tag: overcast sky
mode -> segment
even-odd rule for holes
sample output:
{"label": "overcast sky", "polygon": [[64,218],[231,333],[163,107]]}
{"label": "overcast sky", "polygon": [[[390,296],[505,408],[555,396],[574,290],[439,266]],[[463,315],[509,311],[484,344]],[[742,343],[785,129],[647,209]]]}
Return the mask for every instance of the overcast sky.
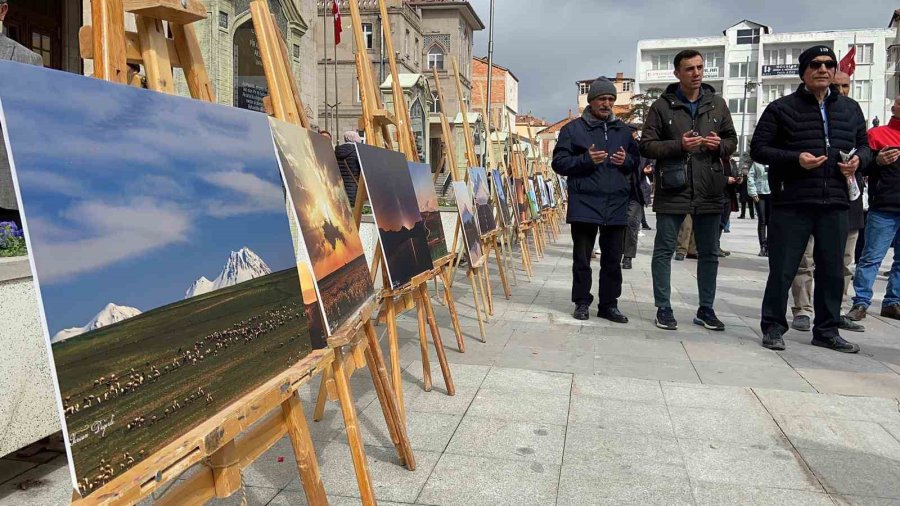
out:
{"label": "overcast sky", "polygon": [[[746,18],[771,27],[775,33],[818,30],[887,27],[894,9],[900,7],[896,1],[886,0],[837,1],[831,0],[759,0],[755,2],[739,0],[637,0],[612,2],[608,0],[495,0],[494,62],[510,69],[519,79],[519,114],[532,112],[552,123],[564,117],[569,109],[576,107],[577,94],[575,81],[623,71],[630,77],[634,76],[637,41],[642,39],[720,35],[724,29]],[[487,54],[488,29],[476,33],[474,54],[481,57]],[[489,0],[469,0],[485,25],[489,23]]]}

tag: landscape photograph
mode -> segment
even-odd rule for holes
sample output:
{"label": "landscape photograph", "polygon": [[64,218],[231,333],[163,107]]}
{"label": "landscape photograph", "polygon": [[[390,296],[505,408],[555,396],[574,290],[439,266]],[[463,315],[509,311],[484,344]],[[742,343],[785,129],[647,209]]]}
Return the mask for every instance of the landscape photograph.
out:
{"label": "landscape photograph", "polygon": [[536,177],[536,183],[538,194],[539,199],[538,201],[540,205],[541,209],[546,209],[551,207],[550,200],[547,192],[548,190],[547,185],[543,176],[538,174]]}
{"label": "landscape photograph", "polygon": [[324,137],[301,127],[270,118],[269,122],[283,172],[288,195],[293,205],[302,240],[298,247],[300,262],[307,261],[311,266],[329,335],[358,310],[374,293],[369,271],[358,229],[353,219],[352,209],[344,189],[339,168],[330,142]]}
{"label": "landscape photograph", "polygon": [[530,221],[530,212],[525,181],[521,178],[514,178],[513,183],[515,190],[515,200],[516,212],[520,223],[526,223]]}
{"label": "landscape photograph", "polygon": [[493,169],[491,173],[493,185],[492,185],[495,189],[499,210],[498,215],[503,225],[507,226],[512,223],[512,219],[504,183],[504,179],[499,169]]}
{"label": "landscape photograph", "polygon": [[356,146],[362,173],[382,247],[389,280],[392,288],[398,288],[408,283],[415,276],[431,270],[433,266],[426,228],[406,159],[401,153],[358,143]]}
{"label": "landscape photograph", "polygon": [[168,445],[324,344],[311,339],[308,310],[319,312],[318,306],[304,304],[277,162],[267,121],[262,115],[44,69],[20,66],[14,79],[0,80],[0,102],[13,172],[19,184],[23,220],[53,362],[62,421],[74,486],[85,496]]}
{"label": "landscape photograph", "polygon": [[535,192],[535,183],[533,178],[529,178],[526,180],[527,194],[527,198],[532,220],[540,218],[540,206],[538,202],[538,198]]}
{"label": "landscape photograph", "polygon": [[438,198],[435,190],[432,170],[429,164],[413,162],[407,162],[412,180],[420,212],[424,221],[429,250],[433,261],[446,257],[448,253],[447,245],[442,222],[438,205]]}
{"label": "landscape photograph", "polygon": [[473,202],[466,183],[459,181],[453,181],[452,186],[462,226],[463,238],[466,244],[470,265],[475,266],[479,265],[483,256],[483,252],[480,240],[481,236],[475,214]]}
{"label": "landscape photograph", "polygon": [[490,189],[489,189],[486,169],[482,167],[473,167],[469,169],[470,182],[472,186],[472,192],[474,196],[477,219],[479,224],[479,229],[483,235],[494,231],[497,227],[490,201]]}

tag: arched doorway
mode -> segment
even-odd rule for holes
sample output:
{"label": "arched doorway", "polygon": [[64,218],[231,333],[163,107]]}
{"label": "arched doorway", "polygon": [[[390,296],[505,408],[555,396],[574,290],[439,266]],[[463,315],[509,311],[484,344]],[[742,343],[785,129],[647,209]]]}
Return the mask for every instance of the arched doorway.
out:
{"label": "arched doorway", "polygon": [[248,19],[236,29],[234,36],[234,106],[241,108],[261,112],[265,112],[263,104],[263,98],[268,95],[268,90],[264,70],[261,59],[257,39],[253,27],[252,20]]}

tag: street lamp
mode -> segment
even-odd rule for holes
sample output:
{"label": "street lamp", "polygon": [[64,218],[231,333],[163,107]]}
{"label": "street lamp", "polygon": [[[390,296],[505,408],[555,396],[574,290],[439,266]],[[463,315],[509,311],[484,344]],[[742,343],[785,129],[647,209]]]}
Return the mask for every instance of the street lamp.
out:
{"label": "street lamp", "polygon": [[746,142],[745,138],[746,118],[748,111],[747,103],[748,97],[747,98],[748,92],[755,92],[760,83],[749,80],[750,74],[750,57],[748,56],[746,60],[745,79],[742,107],[742,116],[741,127],[740,146],[739,150],[740,154],[739,164],[743,163],[746,156]]}

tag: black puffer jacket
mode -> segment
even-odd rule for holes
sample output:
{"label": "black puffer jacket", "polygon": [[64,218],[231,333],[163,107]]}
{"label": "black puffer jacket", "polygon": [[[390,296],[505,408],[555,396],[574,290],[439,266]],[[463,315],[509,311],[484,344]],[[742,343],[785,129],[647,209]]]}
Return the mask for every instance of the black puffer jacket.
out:
{"label": "black puffer jacket", "polygon": [[355,146],[353,143],[345,143],[335,147],[335,152],[345,189],[351,206],[355,204],[359,178],[360,174],[360,167]]}
{"label": "black puffer jacket", "polygon": [[[769,104],[757,124],[751,143],[751,156],[753,160],[769,166],[769,178],[773,206],[826,206],[846,209],[850,206],[847,182],[837,165],[841,160],[840,151],[848,152],[855,148],[860,159],[860,168],[867,167],[872,158],[867,138],[865,119],[859,105],[853,100],[840,94],[834,86],[824,102],[830,132],[826,135],[818,100],[801,84],[796,91]],[[817,156],[828,155],[828,161],[819,168],[807,170],[800,167],[799,156],[804,152]]]}
{"label": "black puffer jacket", "polygon": [[[678,166],[688,160],[687,188],[675,191],[662,189],[658,177],[653,205],[654,211],[663,214],[721,214],[724,202],[724,192],[728,175],[721,162],[723,158],[729,158],[737,149],[737,136],[730,113],[725,102],[710,85],[702,84],[703,93],[700,99],[696,118],[692,117],[690,109],[676,94],[679,84],[675,83],[668,86],[664,94],[652,105],[645,123],[640,144],[641,155],[656,160],[655,175],[668,167]],[[682,148],[682,135],[693,130],[699,132],[704,137],[715,131],[721,138],[720,149],[715,151],[704,149],[691,153],[685,153]]]}

